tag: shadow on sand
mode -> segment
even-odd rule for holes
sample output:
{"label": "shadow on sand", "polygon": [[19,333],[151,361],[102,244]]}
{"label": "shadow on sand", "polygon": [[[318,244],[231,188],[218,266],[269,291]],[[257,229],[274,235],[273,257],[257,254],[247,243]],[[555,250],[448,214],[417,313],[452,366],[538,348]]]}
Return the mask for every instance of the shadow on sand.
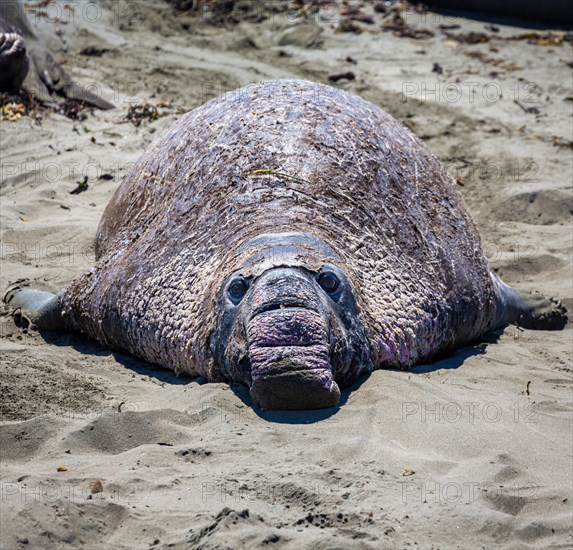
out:
{"label": "shadow on sand", "polygon": [[573,27],[573,6],[569,0],[546,0],[542,3],[538,0],[427,0],[423,3],[434,12],[447,17],[449,23],[454,23],[456,18],[463,17],[492,24],[513,26],[532,29],[545,29],[549,27],[570,31]]}
{"label": "shadow on sand", "polygon": [[[184,375],[180,376],[169,370],[146,362],[124,353],[104,349],[100,345],[84,336],[76,334],[64,334],[43,330],[38,331],[47,343],[58,346],[70,346],[83,354],[98,357],[113,356],[117,361],[128,369],[142,376],[148,376],[166,384],[185,385],[193,383],[201,385],[208,382],[202,378],[192,378]],[[246,386],[236,383],[231,383],[230,388],[236,396],[260,418],[272,423],[297,424],[308,424],[327,421],[336,422],[336,415],[346,403],[351,395],[361,387],[371,375],[367,374],[356,381],[351,385],[341,391],[341,398],[338,406],[326,409],[308,410],[264,410],[257,406],[252,399]],[[408,371],[397,371],[405,373],[404,383],[407,383],[407,374],[425,374],[442,370],[449,370],[459,368],[470,357],[485,353],[488,345],[499,341],[502,331],[497,331],[487,335],[478,343],[461,348],[441,356],[431,363],[417,365]]]}

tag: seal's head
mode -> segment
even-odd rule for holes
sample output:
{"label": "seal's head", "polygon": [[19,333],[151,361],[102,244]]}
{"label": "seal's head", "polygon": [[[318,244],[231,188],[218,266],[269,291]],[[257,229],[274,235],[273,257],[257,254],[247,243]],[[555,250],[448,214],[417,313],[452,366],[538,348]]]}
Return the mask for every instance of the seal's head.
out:
{"label": "seal's head", "polygon": [[15,32],[12,27],[0,20],[0,91],[16,92],[22,84],[28,72],[29,66],[29,60],[27,55],[25,42],[21,35]]}
{"label": "seal's head", "polygon": [[327,244],[317,238],[306,234],[262,234],[241,247],[242,259],[240,267],[226,278],[218,291],[217,301],[218,311],[216,328],[211,335],[211,351],[218,368],[227,378],[246,383],[255,402],[265,409],[312,409],[337,406],[340,396],[339,386],[344,387],[356,379],[368,366],[368,342],[360,321],[353,288],[348,276],[337,264],[341,261]]}

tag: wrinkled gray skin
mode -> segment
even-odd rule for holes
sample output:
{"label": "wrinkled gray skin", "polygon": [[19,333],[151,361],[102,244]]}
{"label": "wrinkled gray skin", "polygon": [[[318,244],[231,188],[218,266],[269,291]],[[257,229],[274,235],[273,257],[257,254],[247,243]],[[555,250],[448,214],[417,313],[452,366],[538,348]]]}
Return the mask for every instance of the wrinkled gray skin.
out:
{"label": "wrinkled gray skin", "polygon": [[42,328],[83,331],[107,347],[127,351],[150,362],[213,381],[236,381],[248,385],[254,401],[264,408],[307,409],[336,406],[341,389],[374,368],[407,368],[474,341],[490,331],[515,322],[527,328],[561,329],[568,319],[561,304],[538,294],[518,292],[489,271],[476,229],[451,178],[425,145],[380,108],[340,90],[307,81],[281,80],[259,83],[225,95],[189,112],[148,148],[111,199],[97,231],[95,267],[58,295],[14,287],[4,300]]}
{"label": "wrinkled gray skin", "polygon": [[51,92],[73,99],[83,101],[102,109],[111,109],[115,106],[87,90],[71,80],[69,76],[55,60],[51,52],[36,36],[31,26],[22,4],[17,0],[0,0],[0,92],[16,92],[22,88],[42,102],[49,104],[55,102]]}

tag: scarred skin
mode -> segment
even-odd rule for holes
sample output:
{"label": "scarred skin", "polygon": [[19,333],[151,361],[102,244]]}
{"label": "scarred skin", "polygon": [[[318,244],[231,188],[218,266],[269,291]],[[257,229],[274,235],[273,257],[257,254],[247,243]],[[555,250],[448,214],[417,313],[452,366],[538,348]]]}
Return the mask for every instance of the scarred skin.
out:
{"label": "scarred skin", "polygon": [[[336,405],[340,389],[368,370],[389,367],[406,368],[479,338],[488,331],[516,321],[535,328],[561,328],[567,319],[563,307],[548,300],[529,301],[490,274],[477,232],[452,179],[426,146],[383,110],[356,96],[316,83],[283,80],[260,83],[226,94],[188,113],[147,149],[114,195],[102,218],[96,241],[97,265],[47,304],[22,298],[14,303],[36,311],[35,319],[49,318],[48,326],[82,331],[108,347],[125,350],[153,363],[211,380],[235,380],[249,385],[254,400],[265,408],[313,408]],[[336,292],[326,291],[325,275],[338,280]],[[238,298],[231,293],[242,288]]]}

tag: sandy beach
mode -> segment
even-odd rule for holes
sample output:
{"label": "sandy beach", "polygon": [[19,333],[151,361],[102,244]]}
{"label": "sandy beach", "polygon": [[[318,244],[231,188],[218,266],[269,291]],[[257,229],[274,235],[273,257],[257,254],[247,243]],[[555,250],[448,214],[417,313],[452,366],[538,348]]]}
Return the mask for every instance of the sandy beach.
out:
{"label": "sandy beach", "polygon": [[[263,411],[253,406],[246,388],[190,379],[99,346],[81,335],[40,332],[17,325],[8,310],[1,317],[0,411],[1,549],[270,548],[419,548],[423,549],[524,548],[570,548],[573,543],[573,335],[570,322],[562,332],[531,331],[511,326],[433,363],[420,365],[409,372],[378,370],[344,392],[340,408],[314,411]],[[44,110],[0,122],[1,289],[22,278],[34,286],[58,291],[95,264],[94,239],[102,212],[127,171],[151,142],[183,113],[226,91],[264,79],[294,77],[332,84],[378,104],[419,136],[451,171],[479,229],[484,250],[492,268],[509,284],[557,297],[573,312],[572,34],[562,31],[443,15],[410,7],[383,13],[366,1],[351,20],[348,5],[325,5],[318,11],[281,2],[237,2],[232,10],[202,13],[176,10],[187,2],[104,0],[54,3],[30,16],[35,28],[75,80],[118,106],[113,110],[84,109],[79,120]]]}

